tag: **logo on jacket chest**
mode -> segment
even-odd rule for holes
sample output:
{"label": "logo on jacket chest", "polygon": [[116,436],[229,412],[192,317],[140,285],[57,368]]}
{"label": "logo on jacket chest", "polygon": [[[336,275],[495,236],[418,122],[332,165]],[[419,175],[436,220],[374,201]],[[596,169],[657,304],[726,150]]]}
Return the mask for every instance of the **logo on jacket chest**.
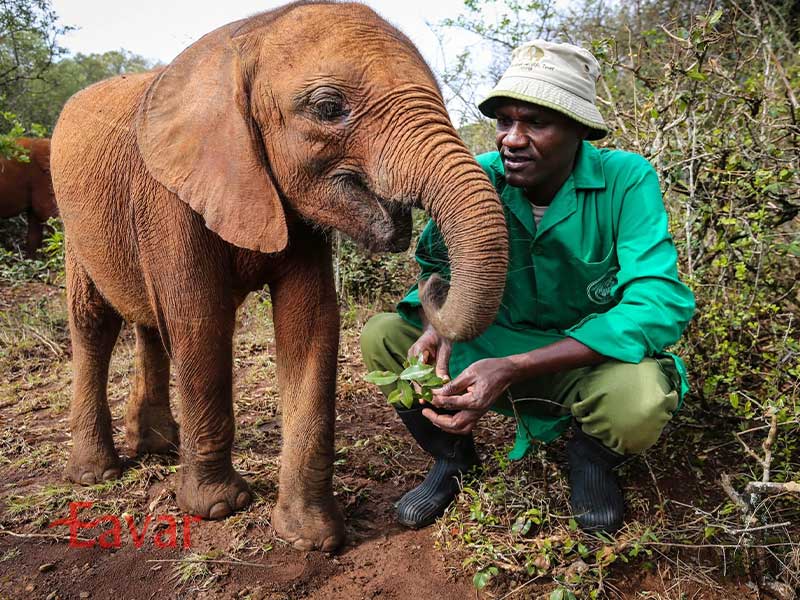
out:
{"label": "logo on jacket chest", "polygon": [[587,296],[591,302],[602,305],[607,304],[613,300],[612,289],[617,283],[617,279],[618,267],[613,267],[599,278],[589,283],[586,289]]}

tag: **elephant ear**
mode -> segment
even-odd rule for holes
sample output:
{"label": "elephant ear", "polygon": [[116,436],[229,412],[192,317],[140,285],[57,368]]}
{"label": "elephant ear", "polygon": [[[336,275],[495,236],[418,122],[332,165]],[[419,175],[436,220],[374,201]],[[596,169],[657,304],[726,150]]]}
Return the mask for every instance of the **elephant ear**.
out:
{"label": "elephant ear", "polygon": [[151,175],[203,217],[207,227],[235,246],[266,253],[279,252],[285,248],[288,236],[285,216],[279,194],[270,176],[256,128],[250,116],[243,72],[237,51],[231,43],[234,23],[206,35],[179,55],[151,84],[137,115],[136,132],[140,152]]}

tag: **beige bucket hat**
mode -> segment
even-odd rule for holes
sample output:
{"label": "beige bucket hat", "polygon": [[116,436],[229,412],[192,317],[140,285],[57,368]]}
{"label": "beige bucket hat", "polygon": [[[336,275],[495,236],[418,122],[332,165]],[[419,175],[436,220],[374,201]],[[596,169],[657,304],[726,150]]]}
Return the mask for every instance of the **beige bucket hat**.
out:
{"label": "beige bucket hat", "polygon": [[603,138],[609,130],[595,104],[595,85],[600,73],[599,63],[590,52],[572,44],[533,40],[520,46],[513,51],[510,65],[494,88],[478,107],[487,117],[494,118],[494,109],[500,98],[511,98],[543,106],[558,111],[591,128],[588,139],[595,140]]}

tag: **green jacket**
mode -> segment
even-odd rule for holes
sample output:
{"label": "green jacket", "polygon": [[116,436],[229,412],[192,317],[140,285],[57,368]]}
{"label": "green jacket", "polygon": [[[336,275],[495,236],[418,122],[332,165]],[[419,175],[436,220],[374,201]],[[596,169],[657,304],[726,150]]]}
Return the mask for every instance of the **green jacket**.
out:
{"label": "green jacket", "polygon": [[[509,237],[509,267],[502,304],[494,323],[477,339],[454,345],[449,367],[453,378],[476,360],[526,352],[571,336],[601,354],[624,362],[637,363],[647,356],[665,355],[664,349],[677,341],[694,313],[694,294],[678,279],[677,254],[671,237],[656,171],[642,156],[618,150],[598,149],[584,141],[577,157],[573,172],[555,196],[537,229],[530,204],[521,189],[506,185],[503,166],[498,151],[481,155],[476,158],[496,188],[504,207]],[[449,277],[449,260],[442,236],[431,220],[421,234],[416,253],[423,281],[434,272]],[[564,430],[570,417],[526,417],[526,428],[543,442],[551,441]],[[420,328],[418,290],[415,285],[396,308],[405,320]],[[681,399],[689,388],[684,363],[672,354],[681,378]]]}

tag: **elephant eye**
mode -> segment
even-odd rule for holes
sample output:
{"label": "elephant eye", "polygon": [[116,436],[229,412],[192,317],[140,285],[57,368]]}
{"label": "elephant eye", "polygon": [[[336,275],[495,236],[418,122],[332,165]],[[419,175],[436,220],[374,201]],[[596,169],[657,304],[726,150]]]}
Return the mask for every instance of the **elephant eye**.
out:
{"label": "elephant eye", "polygon": [[329,121],[335,121],[346,115],[347,111],[342,100],[329,98],[317,103],[315,106],[316,113],[322,120]]}
{"label": "elephant eye", "polygon": [[314,113],[320,120],[330,122],[335,122],[350,113],[345,99],[338,90],[326,87],[318,90],[311,94],[310,100],[311,108]]}

